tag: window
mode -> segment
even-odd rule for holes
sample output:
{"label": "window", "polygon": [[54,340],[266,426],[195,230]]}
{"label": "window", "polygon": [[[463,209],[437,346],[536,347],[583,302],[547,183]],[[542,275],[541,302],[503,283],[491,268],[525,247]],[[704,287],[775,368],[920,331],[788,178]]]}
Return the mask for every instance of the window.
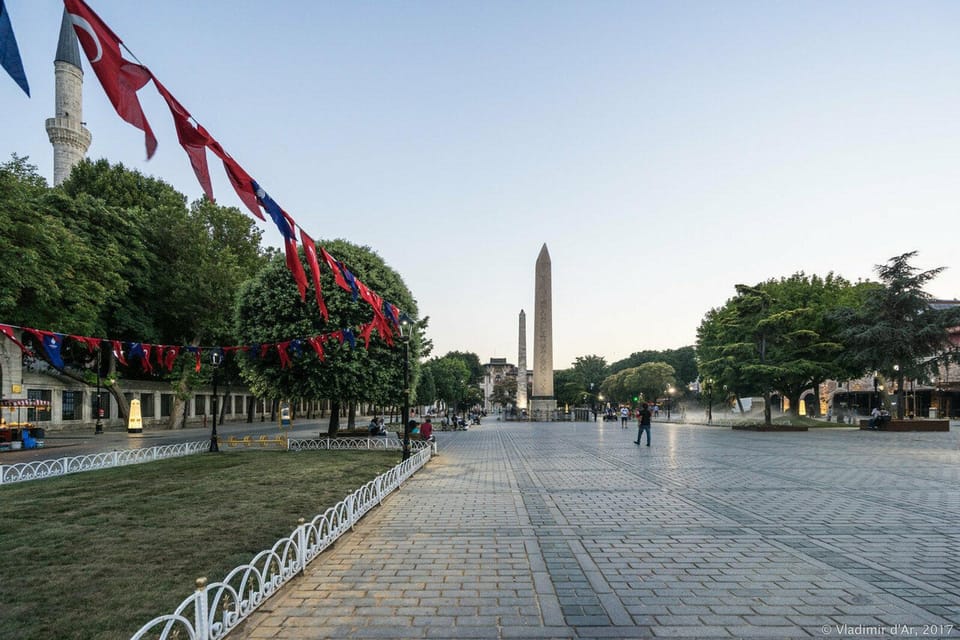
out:
{"label": "window", "polygon": [[173,398],[173,394],[161,394],[160,413],[160,417],[168,417],[172,414]]}
{"label": "window", "polygon": [[224,414],[232,414],[232,403],[229,395],[225,395],[223,399]]}
{"label": "window", "polygon": [[[27,411],[27,422],[44,422],[51,421],[51,416],[50,405],[43,407],[30,407]],[[35,400],[41,400],[50,403],[52,398],[52,390],[28,389],[28,399]]]}
{"label": "window", "polygon": [[154,394],[150,393],[141,394],[141,413],[143,418],[151,418],[155,417],[155,401]]}
{"label": "window", "polygon": [[206,396],[201,394],[197,394],[194,399],[194,414],[199,416],[206,414]]}
{"label": "window", "polygon": [[83,392],[72,390],[62,390],[62,411],[61,420],[81,420],[81,411],[83,400]]}
{"label": "window", "polygon": [[235,407],[234,412],[242,415],[244,411],[244,397],[240,395],[236,395],[234,399],[234,405]]}

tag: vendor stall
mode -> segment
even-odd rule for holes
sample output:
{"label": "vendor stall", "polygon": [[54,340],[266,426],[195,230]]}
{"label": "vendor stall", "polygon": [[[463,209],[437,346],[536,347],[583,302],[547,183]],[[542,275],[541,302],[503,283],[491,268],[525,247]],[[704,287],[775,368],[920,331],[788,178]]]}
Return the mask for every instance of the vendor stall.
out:
{"label": "vendor stall", "polygon": [[43,446],[45,433],[43,428],[38,427],[30,421],[31,413],[35,416],[38,411],[50,412],[50,401],[34,399],[5,399],[0,399],[0,452],[16,450],[23,448],[29,449]]}

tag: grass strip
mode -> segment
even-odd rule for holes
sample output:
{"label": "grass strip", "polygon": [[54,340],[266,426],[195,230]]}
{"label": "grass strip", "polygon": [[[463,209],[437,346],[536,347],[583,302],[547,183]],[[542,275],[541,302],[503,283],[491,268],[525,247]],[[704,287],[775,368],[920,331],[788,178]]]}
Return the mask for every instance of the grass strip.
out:
{"label": "grass strip", "polygon": [[193,591],[195,578],[203,576],[214,582],[292,532],[299,518],[311,519],[399,462],[397,451],[240,451],[196,455],[0,487],[0,640],[115,640],[129,637],[151,618],[171,612]]}

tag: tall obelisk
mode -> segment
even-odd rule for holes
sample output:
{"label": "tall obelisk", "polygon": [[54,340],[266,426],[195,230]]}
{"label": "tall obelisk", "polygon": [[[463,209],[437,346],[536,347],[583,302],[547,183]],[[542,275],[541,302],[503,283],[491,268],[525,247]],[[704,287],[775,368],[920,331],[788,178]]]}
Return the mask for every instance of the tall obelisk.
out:
{"label": "tall obelisk", "polygon": [[555,418],[556,404],[553,385],[552,316],[552,281],[551,276],[552,266],[546,244],[544,244],[536,261],[535,274],[534,362],[533,377],[533,394],[531,400],[531,418],[536,421],[551,421]]}
{"label": "tall obelisk", "polygon": [[517,377],[516,407],[518,412],[528,409],[527,388],[527,367],[526,344],[526,318],[524,310],[521,310],[519,316],[519,337],[518,341],[519,345]]}

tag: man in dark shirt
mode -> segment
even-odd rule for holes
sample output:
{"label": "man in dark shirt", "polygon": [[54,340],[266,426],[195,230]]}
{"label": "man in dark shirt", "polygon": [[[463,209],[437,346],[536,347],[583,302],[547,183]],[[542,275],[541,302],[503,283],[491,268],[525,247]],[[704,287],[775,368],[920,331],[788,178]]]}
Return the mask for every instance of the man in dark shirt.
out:
{"label": "man in dark shirt", "polygon": [[646,433],[646,446],[650,446],[651,413],[648,407],[647,403],[642,403],[639,413],[638,435],[635,443],[639,445],[641,437],[644,432]]}

